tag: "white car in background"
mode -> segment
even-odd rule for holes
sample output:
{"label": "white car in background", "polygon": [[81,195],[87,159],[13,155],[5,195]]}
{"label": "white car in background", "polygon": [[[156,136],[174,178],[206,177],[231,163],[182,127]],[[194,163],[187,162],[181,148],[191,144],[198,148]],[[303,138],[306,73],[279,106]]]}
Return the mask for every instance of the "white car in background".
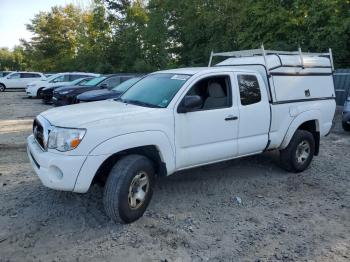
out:
{"label": "white car in background", "polygon": [[99,76],[99,74],[90,73],[76,72],[69,72],[65,73],[61,73],[55,74],[51,76],[48,78],[33,82],[27,84],[26,88],[26,92],[29,97],[41,97],[41,93],[44,88],[48,87],[52,87],[65,85],[69,85],[69,83],[77,79],[88,77],[90,76],[95,77]]}
{"label": "white car in background", "polygon": [[31,82],[40,80],[45,79],[45,77],[42,73],[36,72],[13,72],[3,77],[0,78],[0,92],[2,92],[6,89],[22,88],[26,88],[27,84]]}

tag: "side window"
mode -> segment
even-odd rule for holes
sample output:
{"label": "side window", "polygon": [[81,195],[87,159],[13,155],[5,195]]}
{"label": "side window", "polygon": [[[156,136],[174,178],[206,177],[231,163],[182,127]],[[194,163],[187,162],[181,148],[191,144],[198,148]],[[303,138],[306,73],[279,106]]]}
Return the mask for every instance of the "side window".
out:
{"label": "side window", "polygon": [[69,77],[69,81],[73,81],[78,79],[86,77],[86,75],[70,75]]}
{"label": "side window", "polygon": [[7,78],[12,79],[19,79],[21,77],[20,74],[21,73],[16,73],[12,74]]}
{"label": "side window", "polygon": [[117,86],[119,83],[120,85],[120,77],[112,77],[108,79],[101,83],[102,85],[105,84],[106,84],[108,88],[111,88]]}
{"label": "side window", "polygon": [[20,78],[31,78],[31,74],[29,73],[21,73],[20,76],[21,74]]}
{"label": "side window", "polygon": [[38,78],[41,76],[39,74],[31,73],[21,73],[21,78]]}
{"label": "side window", "polygon": [[239,87],[241,104],[245,106],[246,105],[257,103],[261,101],[261,94],[259,84],[257,79],[255,75],[238,75],[238,83]]}
{"label": "side window", "polygon": [[197,95],[201,97],[203,102],[202,106],[194,111],[205,110],[209,110],[230,107],[232,106],[231,91],[230,79],[229,76],[213,76],[200,80],[191,87],[186,96]]}
{"label": "side window", "polygon": [[64,81],[64,77],[66,76],[63,75],[61,75],[57,77],[50,81],[50,82],[54,83],[63,82]]}

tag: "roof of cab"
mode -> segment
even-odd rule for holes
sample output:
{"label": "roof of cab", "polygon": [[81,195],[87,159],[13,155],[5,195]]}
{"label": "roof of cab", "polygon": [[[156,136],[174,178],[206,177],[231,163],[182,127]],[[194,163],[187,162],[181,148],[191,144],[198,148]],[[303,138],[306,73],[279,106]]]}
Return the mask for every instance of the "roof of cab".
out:
{"label": "roof of cab", "polygon": [[234,68],[229,66],[220,66],[218,67],[196,67],[182,68],[166,70],[155,72],[156,73],[162,73],[181,74],[194,75],[200,73],[220,71],[225,71],[225,69],[229,69],[231,71],[251,72],[255,71],[251,69],[250,70],[245,68],[235,67]]}

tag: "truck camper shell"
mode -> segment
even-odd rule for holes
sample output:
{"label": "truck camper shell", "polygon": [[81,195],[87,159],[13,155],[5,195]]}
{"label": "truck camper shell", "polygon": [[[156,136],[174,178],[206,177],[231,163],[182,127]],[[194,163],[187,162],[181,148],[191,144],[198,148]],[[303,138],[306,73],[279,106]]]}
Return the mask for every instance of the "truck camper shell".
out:
{"label": "truck camper shell", "polygon": [[332,53],[330,48],[328,53],[303,53],[300,49],[296,52],[266,50],[262,47],[261,49],[239,51],[219,53],[211,53],[209,67],[211,66],[213,57],[230,57],[214,66],[231,66],[251,69],[260,73],[263,78],[266,85],[267,85],[271,103],[283,103],[314,100],[334,99],[335,95],[333,79],[333,73],[334,69]]}

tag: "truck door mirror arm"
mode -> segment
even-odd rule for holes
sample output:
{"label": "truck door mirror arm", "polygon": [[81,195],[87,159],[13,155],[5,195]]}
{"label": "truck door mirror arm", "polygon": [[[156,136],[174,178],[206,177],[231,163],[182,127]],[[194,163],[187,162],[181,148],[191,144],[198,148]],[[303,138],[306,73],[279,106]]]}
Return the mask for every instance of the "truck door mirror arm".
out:
{"label": "truck door mirror arm", "polygon": [[201,107],[203,105],[203,101],[201,97],[197,95],[188,95],[190,96],[185,96],[181,103],[180,104],[177,110],[178,113],[186,113],[192,111],[193,109],[197,109]]}

